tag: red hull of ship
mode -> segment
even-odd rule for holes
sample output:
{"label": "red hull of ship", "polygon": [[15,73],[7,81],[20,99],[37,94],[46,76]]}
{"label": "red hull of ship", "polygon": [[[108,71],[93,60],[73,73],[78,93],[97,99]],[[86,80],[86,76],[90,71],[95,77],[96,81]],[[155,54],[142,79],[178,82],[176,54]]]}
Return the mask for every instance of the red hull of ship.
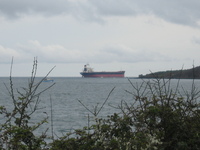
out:
{"label": "red hull of ship", "polygon": [[83,77],[91,77],[102,78],[106,77],[105,78],[109,77],[113,78],[111,77],[116,77],[123,78],[125,76],[123,75],[89,75],[87,76],[87,75]]}
{"label": "red hull of ship", "polygon": [[124,76],[124,74],[85,74],[82,76],[87,77],[100,78],[123,78]]}

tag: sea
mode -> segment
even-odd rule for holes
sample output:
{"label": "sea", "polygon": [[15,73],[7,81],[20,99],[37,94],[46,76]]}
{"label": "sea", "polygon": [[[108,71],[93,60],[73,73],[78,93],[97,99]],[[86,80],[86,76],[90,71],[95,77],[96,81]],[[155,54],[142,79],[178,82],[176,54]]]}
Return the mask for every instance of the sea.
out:
{"label": "sea", "polygon": [[[114,113],[120,113],[119,105],[120,107],[123,101],[131,105],[134,101],[134,97],[131,93],[135,92],[134,87],[140,87],[144,80],[136,78],[92,78],[70,77],[50,77],[55,81],[51,82],[42,82],[38,88],[35,94],[42,92],[40,91],[45,91],[40,94],[38,106],[37,110],[31,115],[30,125],[35,125],[39,122],[46,117],[48,117],[48,122],[39,127],[35,132],[40,135],[48,129],[46,133],[50,136],[53,135],[58,138],[63,136],[77,129],[81,129],[86,126],[94,124],[94,113],[96,112],[98,118],[105,118],[110,115]],[[10,95],[10,87],[12,86],[15,98],[16,99],[20,97],[20,93],[25,93],[25,90],[28,89],[31,78],[27,77],[12,77],[12,85],[9,78],[10,77],[0,77],[0,105],[6,107],[8,111],[13,111],[13,103],[12,99]],[[177,83],[181,82],[179,87],[185,94],[190,92],[193,85],[195,84],[196,91],[200,86],[200,80],[195,80],[185,79],[181,79],[180,81],[176,79],[172,79],[170,85],[174,88],[176,88]],[[0,114],[0,124],[4,123],[6,117]],[[35,84],[41,81],[42,78],[38,77],[35,80]],[[34,101],[31,105],[32,109],[34,109]],[[47,88],[52,85],[54,85],[50,88]],[[146,79],[145,82],[149,80]]]}

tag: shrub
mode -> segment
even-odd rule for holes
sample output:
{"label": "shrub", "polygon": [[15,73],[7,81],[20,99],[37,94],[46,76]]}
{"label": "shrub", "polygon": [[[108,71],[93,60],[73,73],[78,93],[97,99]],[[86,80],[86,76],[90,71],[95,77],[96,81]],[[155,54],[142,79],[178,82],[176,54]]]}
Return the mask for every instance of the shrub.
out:
{"label": "shrub", "polygon": [[[11,63],[10,80],[10,86],[9,88],[6,86],[12,100],[14,107],[12,111],[8,111],[4,106],[0,106],[0,115],[4,117],[5,118],[5,122],[0,124],[0,143],[1,149],[10,150],[37,150],[42,148],[46,146],[46,143],[44,139],[46,138],[46,134],[45,132],[43,133],[39,136],[34,135],[34,131],[39,127],[46,122],[48,117],[43,118],[42,120],[34,125],[30,125],[30,121],[32,114],[38,110],[40,99],[39,99],[41,94],[52,86],[53,86],[53,84],[45,89],[41,91],[37,91],[38,87],[40,86],[42,82],[45,78],[44,78],[40,81],[36,83],[35,80],[37,68],[37,61],[38,60],[34,59],[33,67],[31,77],[28,84],[27,88],[23,88],[23,89],[22,93],[21,91],[17,89],[15,93],[15,91],[14,87],[13,89],[12,69],[12,65]],[[18,94],[16,97],[16,93]]]}
{"label": "shrub", "polygon": [[47,145],[45,141],[46,133],[43,133],[39,136],[34,135],[34,131],[44,123],[47,121],[47,117],[42,119],[38,124],[31,126],[29,122],[33,113],[38,110],[38,105],[40,101],[39,96],[50,87],[38,92],[37,90],[44,79],[37,83],[35,83],[35,78],[37,67],[37,60],[34,60],[33,68],[31,78],[27,88],[23,88],[23,92],[17,91],[19,96],[16,98],[13,87],[12,78],[10,74],[10,87],[8,90],[12,99],[14,107],[13,111],[8,111],[4,106],[0,106],[0,115],[6,118],[5,122],[0,125],[0,143],[1,149],[28,150],[40,150],[48,147],[52,150],[61,150],[65,149],[74,150],[133,150],[137,149],[144,150],[154,150],[158,149],[169,150],[183,150],[185,149],[198,150],[200,146],[200,104],[199,102],[200,92],[194,84],[195,80],[192,81],[191,91],[187,91],[182,87],[180,85],[180,80],[177,80],[177,84],[173,87],[170,79],[163,79],[159,78],[147,80],[143,80],[142,84],[134,83],[129,79],[128,79],[134,90],[126,92],[133,95],[133,100],[130,105],[126,101],[122,101],[116,108],[120,109],[121,113],[116,113],[106,118],[98,118],[98,115],[109,98],[114,89],[114,87],[111,91],[100,108],[96,106],[93,111],[89,110],[80,100],[80,103],[95,117],[95,122],[94,124],[75,131],[57,139]]}
{"label": "shrub", "polygon": [[199,107],[200,107],[198,99],[199,97],[199,92],[193,81],[190,93],[183,89],[180,92],[180,80],[178,80],[176,87],[171,87],[171,79],[155,79],[153,80],[143,80],[142,84],[134,84],[129,80],[133,88],[133,91],[126,91],[134,96],[133,103],[128,105],[124,100],[118,107],[121,111],[121,114],[114,114],[105,119],[99,118],[93,113],[96,118],[96,123],[90,127],[86,127],[73,133],[76,137],[71,138],[67,136],[52,143],[52,149],[69,149],[80,150],[84,149],[93,150],[97,149],[100,150],[124,150],[147,149],[164,149],[177,150],[190,149],[194,150],[200,148],[200,111]]}

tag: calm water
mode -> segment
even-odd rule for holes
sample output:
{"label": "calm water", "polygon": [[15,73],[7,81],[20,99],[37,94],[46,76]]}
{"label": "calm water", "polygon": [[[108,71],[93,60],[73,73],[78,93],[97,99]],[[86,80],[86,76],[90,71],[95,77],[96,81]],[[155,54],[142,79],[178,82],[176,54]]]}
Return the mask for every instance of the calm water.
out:
{"label": "calm water", "polygon": [[[127,78],[53,78],[56,84],[49,90],[44,92],[40,97],[41,101],[39,105],[41,109],[34,114],[31,121],[32,124],[36,123],[48,114],[50,119],[51,113],[51,107],[50,98],[52,101],[53,125],[55,135],[61,136],[70,130],[77,129],[87,126],[88,122],[88,115],[92,116],[92,114],[81,105],[78,100],[79,100],[92,111],[93,111],[96,105],[99,109],[103,103],[112,89],[115,87],[114,91],[111,94],[107,102],[101,111],[98,116],[101,117],[105,117],[119,111],[111,106],[118,106],[123,99],[130,104],[133,100],[133,96],[124,90],[133,91],[133,88],[129,82]],[[12,101],[6,88],[4,84],[6,84],[9,88],[9,78],[5,78],[1,77],[0,80],[0,105],[5,105],[9,110],[13,108]],[[29,78],[13,78],[14,90],[18,89],[23,92],[22,87],[27,87]],[[192,84],[192,80],[181,80],[181,84],[186,90],[190,89]],[[51,128],[50,120],[49,118],[49,123],[42,126],[37,132],[42,132],[47,128]],[[52,84],[53,83],[48,82],[44,82],[39,89],[38,92]],[[139,79],[131,79],[133,84],[139,83],[143,82]],[[200,80],[195,80],[195,85],[200,88]],[[176,85],[177,80],[172,80],[172,86]],[[3,122],[2,115],[0,121]],[[52,132],[49,130],[48,135]],[[39,78],[36,79],[39,81]]]}

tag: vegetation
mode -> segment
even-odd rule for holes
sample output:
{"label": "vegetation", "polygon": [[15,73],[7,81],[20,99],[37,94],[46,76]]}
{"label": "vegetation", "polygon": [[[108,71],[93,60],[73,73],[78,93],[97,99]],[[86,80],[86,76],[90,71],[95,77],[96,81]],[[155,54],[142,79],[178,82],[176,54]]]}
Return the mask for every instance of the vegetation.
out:
{"label": "vegetation", "polygon": [[[39,107],[40,99],[39,100],[40,95],[52,86],[53,86],[53,84],[47,88],[40,91],[37,90],[40,85],[45,78],[43,78],[40,82],[36,83],[35,84],[35,80],[37,69],[37,61],[38,60],[34,59],[33,67],[31,77],[28,85],[27,88],[23,88],[22,91],[18,89],[16,91],[13,87],[12,72],[12,66],[13,62],[11,65],[10,78],[10,87],[8,88],[6,84],[6,87],[12,100],[14,107],[12,111],[7,110],[4,106],[0,106],[0,113],[1,117],[5,120],[0,126],[0,149],[4,150],[37,150],[46,147],[46,141],[45,143],[46,133],[42,133],[39,137],[34,135],[34,131],[47,121],[48,115],[39,122],[33,125],[30,124],[31,117],[33,113],[40,109]],[[47,74],[48,77],[48,75],[51,71]]]}
{"label": "vegetation", "polygon": [[177,86],[174,90],[171,86],[171,80],[155,79],[156,80],[145,81],[140,85],[135,85],[129,80],[131,85],[133,86],[134,92],[126,91],[134,96],[133,102],[131,105],[123,101],[117,108],[121,110],[121,114],[113,114],[106,119],[96,118],[96,124],[89,127],[75,132],[76,138],[70,138],[67,136],[52,143],[52,149],[71,149],[80,150],[84,149],[93,150],[124,150],[147,149],[180,150],[187,149],[193,149],[191,150],[199,149],[200,143],[200,106],[198,100],[199,96],[199,92],[193,81],[191,89],[191,93],[189,93],[183,89],[182,94],[179,90],[179,83],[178,81]]}
{"label": "vegetation", "polygon": [[[30,126],[29,121],[32,114],[38,109],[39,95],[44,91],[37,93],[36,91],[41,82],[34,84],[34,80],[36,68],[36,61],[34,64],[32,75],[28,89],[24,89],[24,93],[18,91],[19,97],[16,99],[13,92],[12,79],[10,77],[10,93],[14,106],[13,112],[8,112],[4,106],[0,106],[0,114],[8,119],[0,126],[1,145],[2,149],[31,150],[49,149],[52,150],[104,150],[133,150],[137,149],[152,150],[160,149],[167,150],[198,150],[200,146],[200,107],[199,100],[200,92],[193,82],[196,80],[192,80],[191,91],[187,91],[180,87],[180,80],[178,80],[176,87],[171,87],[171,79],[158,78],[151,80],[143,80],[142,84],[134,83],[134,84],[128,79],[133,89],[132,91],[127,91],[127,94],[131,94],[133,98],[132,104],[128,104],[126,101],[122,101],[116,108],[121,110],[121,113],[117,114],[116,113],[104,119],[98,117],[99,112],[108,100],[111,93],[114,89],[114,87],[100,108],[95,107],[95,110],[89,110],[84,104],[80,102],[95,118],[95,124],[76,130],[72,133],[68,133],[64,136],[54,140],[50,143],[45,143],[46,133],[44,133],[40,136],[34,135],[34,130],[43,124],[47,118],[42,119],[37,125]],[[34,104],[33,109],[28,109],[33,102]]]}
{"label": "vegetation", "polygon": [[139,75],[139,78],[165,78],[170,79],[168,78],[175,79],[200,79],[200,66],[196,67],[194,67],[190,69],[184,69],[186,70],[180,69],[182,70],[177,70],[161,71],[152,73],[144,75]]}

